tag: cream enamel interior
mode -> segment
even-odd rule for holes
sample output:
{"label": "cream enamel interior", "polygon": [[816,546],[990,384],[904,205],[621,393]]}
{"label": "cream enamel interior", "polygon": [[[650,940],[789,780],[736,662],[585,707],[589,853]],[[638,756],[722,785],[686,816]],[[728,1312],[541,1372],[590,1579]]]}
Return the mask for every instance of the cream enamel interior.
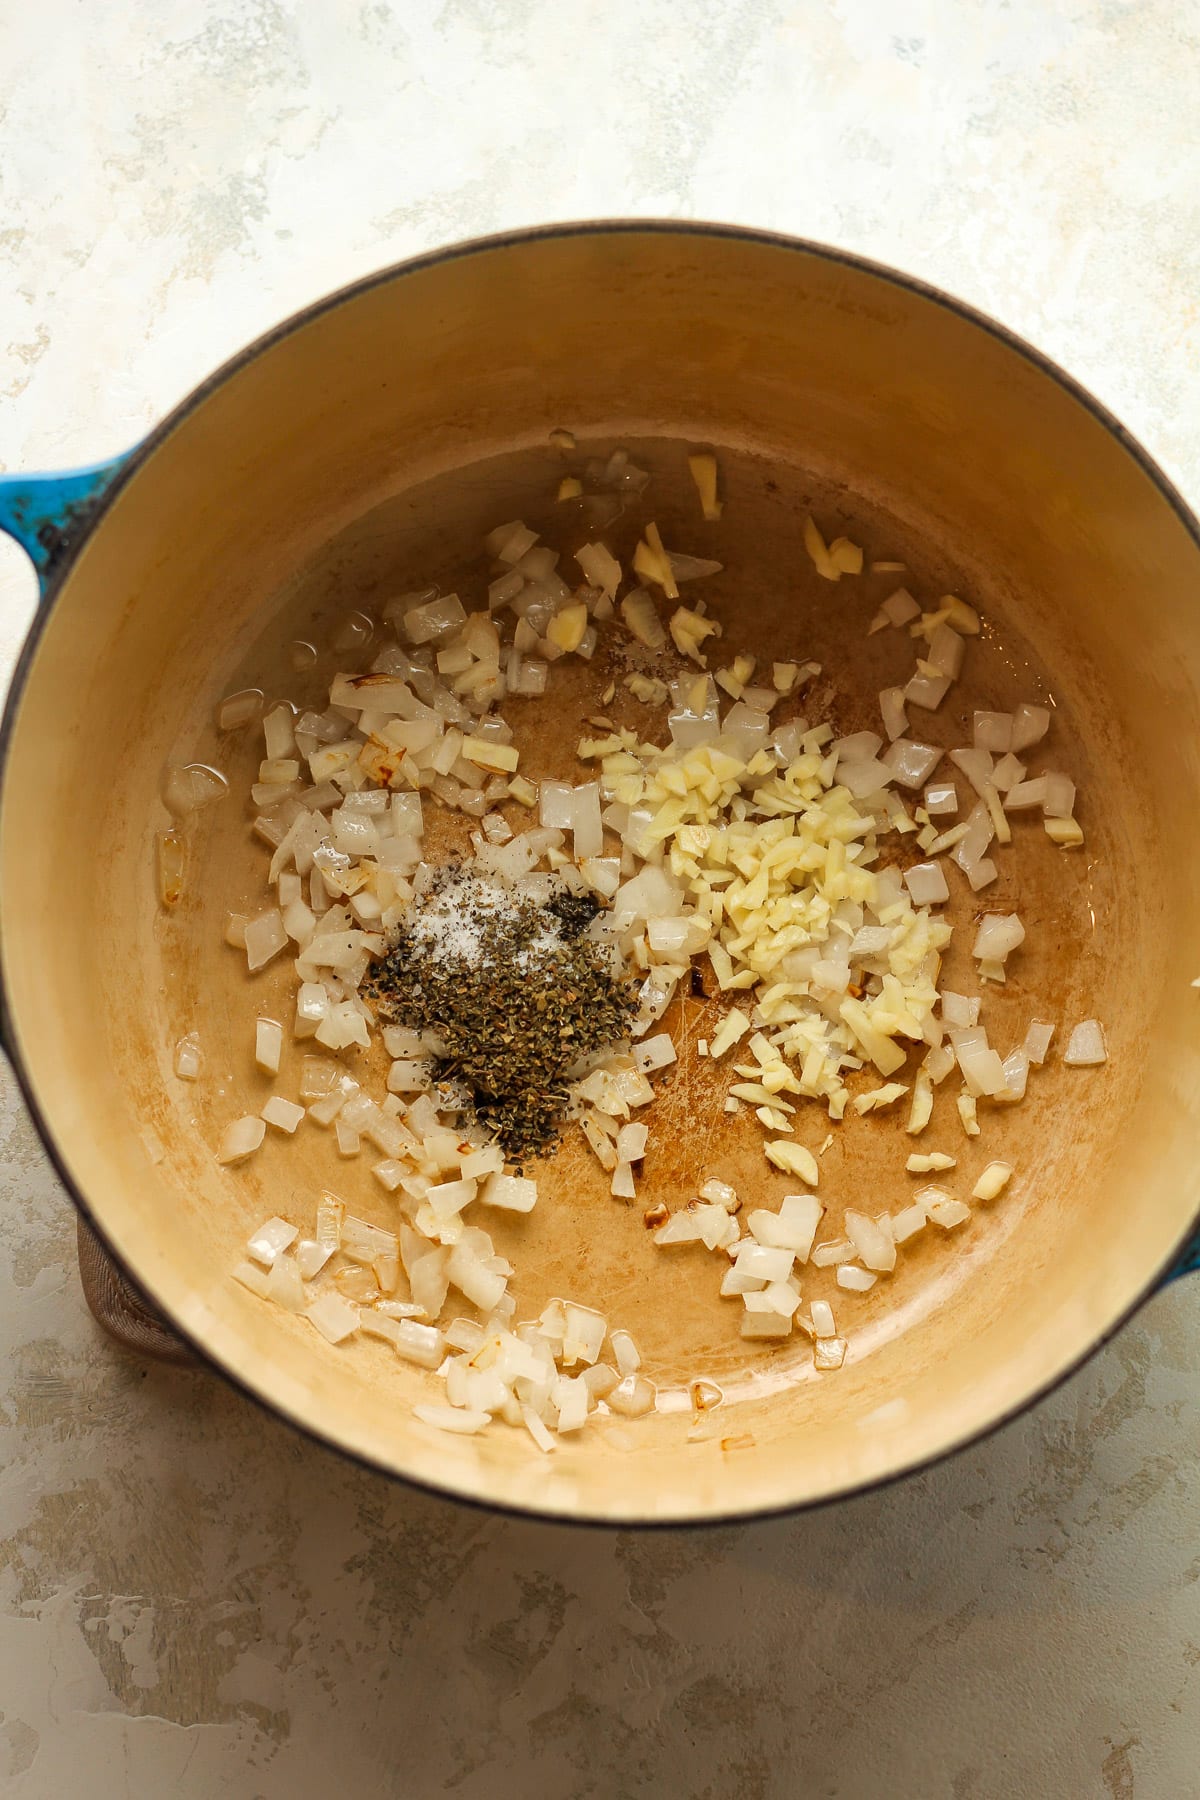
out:
{"label": "cream enamel interior", "polygon": [[[173,423],[117,495],[58,590],[12,720],[0,838],[3,957],[14,1039],[48,1133],[104,1236],[170,1318],[253,1393],[321,1437],[390,1470],[474,1499],[589,1520],[703,1520],[824,1499],[922,1462],[1006,1416],[1095,1345],[1134,1302],[1198,1213],[1192,838],[1197,799],[1200,550],[1138,458],[1072,392],[985,327],[886,276],[802,247],[700,229],[629,228],[545,234],[465,249],[351,292],[234,366]],[[323,1183],[382,1220],[388,1202],[313,1129],[228,1173],[212,1160],[221,1124],[267,1094],[252,1068],[252,1013],[283,1002],[285,971],[269,971],[254,991],[219,935],[222,916],[262,880],[240,799],[223,802],[192,828],[185,903],[168,919],[155,906],[152,849],[163,767],[171,760],[218,761],[240,786],[258,753],[212,734],[213,702],[248,679],[280,695],[306,692],[286,661],[292,639],[327,640],[334,616],[440,576],[482,593],[481,530],[516,514],[540,522],[562,466],[546,440],[562,424],[587,444],[630,443],[655,468],[654,509],[668,542],[726,562],[712,596],[730,647],[816,655],[839,680],[838,722],[863,724],[894,647],[863,641],[867,589],[818,583],[799,545],[807,507],[880,555],[907,559],[922,593],[955,587],[1000,623],[976,654],[998,705],[1047,688],[1068,724],[1088,848],[1069,858],[1038,842],[1021,864],[1018,892],[1031,951],[998,1004],[1016,1036],[1031,1015],[1105,1020],[1113,1059],[1103,1071],[1047,1070],[1006,1130],[1021,1179],[962,1236],[926,1245],[863,1302],[841,1296],[853,1354],[838,1376],[813,1377],[806,1342],[747,1356],[701,1249],[663,1257],[573,1150],[546,1176],[540,1210],[508,1240],[532,1298],[564,1290],[636,1331],[666,1384],[711,1372],[730,1399],[699,1419],[687,1408],[589,1433],[545,1459],[513,1431],[450,1439],[414,1422],[408,1406],[430,1380],[373,1343],[348,1356],[227,1279],[245,1232],[268,1211],[308,1210]],[[713,1129],[711,1095],[697,1082],[663,1104],[658,1184],[680,1199],[706,1171],[762,1181],[758,1138]],[[822,1177],[831,1195],[899,1205],[908,1186],[894,1127],[837,1143]],[[588,699],[572,677],[538,726],[534,773],[559,767]],[[694,443],[717,447],[729,502],[721,526],[702,526],[682,451]],[[170,1074],[175,1039],[194,1027],[206,1048],[205,1080],[192,1089]]]}

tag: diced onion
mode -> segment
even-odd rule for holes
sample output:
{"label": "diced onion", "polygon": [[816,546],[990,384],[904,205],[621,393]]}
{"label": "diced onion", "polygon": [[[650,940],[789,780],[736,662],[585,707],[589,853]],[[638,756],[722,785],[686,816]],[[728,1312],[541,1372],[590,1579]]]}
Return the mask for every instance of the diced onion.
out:
{"label": "diced onion", "polygon": [[261,1117],[245,1116],[231,1123],[223,1134],[217,1157],[218,1162],[224,1165],[240,1163],[259,1149],[265,1137],[265,1125]]}
{"label": "diced onion", "polygon": [[944,904],[949,898],[949,890],[942,864],[935,862],[926,862],[912,867],[905,872],[904,879],[915,905],[924,906]]}
{"label": "diced onion", "polygon": [[225,732],[233,731],[261,717],[264,700],[263,692],[257,689],[246,689],[226,696],[219,704],[216,710],[215,720],[218,730]]}
{"label": "diced onion", "polygon": [[295,1242],[299,1234],[296,1226],[277,1216],[273,1216],[264,1222],[249,1239],[246,1246],[249,1255],[257,1262],[269,1268],[279,1256]]}
{"label": "diced onion", "polygon": [[191,764],[183,767],[173,767],[168,770],[164,780],[163,796],[165,805],[174,817],[182,819],[213,803],[228,791],[228,781],[218,772],[202,764]]}
{"label": "diced onion", "polygon": [[953,783],[936,783],[927,787],[924,798],[925,807],[930,817],[950,815],[958,811],[958,800],[957,791]]}
{"label": "diced onion", "polygon": [[1103,1028],[1099,1021],[1090,1018],[1073,1027],[1063,1059],[1068,1066],[1095,1066],[1107,1062],[1107,1050]]}
{"label": "diced onion", "polygon": [[923,786],[941,758],[942,752],[935,747],[922,744],[899,737],[890,747],[882,758],[884,765],[892,771],[893,777],[900,785],[912,789]]}
{"label": "diced onion", "polygon": [[247,921],[244,934],[248,968],[251,973],[257,972],[288,946],[289,940],[278,908],[272,908],[255,918]]}
{"label": "diced onion", "polygon": [[986,1032],[979,1027],[973,1030],[952,1033],[957,1058],[965,1080],[972,1095],[991,1095],[1000,1092],[1006,1085],[1002,1061],[997,1052],[987,1044]]}
{"label": "diced onion", "polygon": [[810,1314],[816,1338],[833,1338],[837,1332],[832,1310],[827,1302],[815,1299],[810,1305]]}
{"label": "diced onion", "polygon": [[1003,963],[1012,951],[1023,943],[1026,935],[1022,922],[1016,914],[1006,915],[989,914],[984,916],[979,922],[972,950],[973,957]]}
{"label": "diced onion", "polygon": [[1044,807],[1047,795],[1047,783],[1045,775],[1032,779],[1019,781],[1009,788],[1005,796],[1005,812],[1025,810],[1037,807]]}
{"label": "diced onion", "polygon": [[256,1022],[255,1059],[258,1067],[266,1073],[276,1076],[279,1072],[283,1038],[282,1026],[269,1018],[259,1017]]}
{"label": "diced onion", "polygon": [[900,588],[884,601],[880,609],[890,625],[897,627],[901,627],[919,616],[921,608],[910,592],[904,588]]}
{"label": "diced onion", "polygon": [[577,859],[599,856],[603,848],[603,827],[601,819],[598,783],[585,783],[574,789],[572,800],[572,821],[574,853]]}
{"label": "diced onion", "polygon": [[894,1242],[898,1245],[903,1245],[925,1227],[927,1216],[924,1206],[918,1202],[914,1202],[894,1215],[892,1219],[892,1233]]}
{"label": "diced onion", "polygon": [[531,1179],[492,1173],[478,1192],[481,1203],[512,1211],[527,1213],[531,1211],[537,1200],[537,1183]]}
{"label": "diced onion", "polygon": [[938,675],[954,680],[961,672],[965,647],[963,638],[946,621],[935,628],[929,642],[927,661]]}
{"label": "diced onion", "polygon": [[612,1411],[631,1418],[641,1417],[654,1409],[656,1398],[656,1386],[640,1374],[635,1372],[625,1376],[607,1393],[606,1402]]}
{"label": "diced onion", "polygon": [[944,1022],[949,1026],[959,1029],[968,1030],[974,1028],[978,1023],[980,1008],[980,1001],[978,997],[967,997],[950,990],[943,990],[941,997],[942,1015]]}
{"label": "diced onion", "polygon": [[867,1215],[852,1209],[846,1209],[844,1219],[846,1232],[859,1258],[868,1269],[879,1272],[892,1272],[896,1262],[895,1245],[890,1233]]}
{"label": "diced onion", "polygon": [[275,1095],[268,1100],[262,1109],[261,1116],[265,1123],[289,1135],[294,1134],[305,1113],[304,1107],[288,1100],[282,1096]]}
{"label": "diced onion", "polygon": [[904,692],[902,688],[892,687],[881,691],[879,695],[880,708],[886,735],[891,742],[903,737],[908,727]]}
{"label": "diced onion", "polygon": [[950,1230],[967,1221],[971,1215],[969,1206],[953,1197],[931,1202],[926,1207],[927,1217],[944,1230]]}
{"label": "diced onion", "polygon": [[645,1039],[634,1050],[633,1055],[636,1066],[644,1075],[669,1066],[676,1061],[676,1048],[669,1033],[661,1033],[654,1037]]}
{"label": "diced onion", "polygon": [[950,752],[950,759],[967,777],[975,791],[982,797],[992,781],[994,762],[992,754],[986,747],[977,746],[973,748],[958,749]]}
{"label": "diced onion", "polygon": [[1075,785],[1067,775],[1056,772],[1049,772],[1042,777],[1044,785],[1043,812],[1047,819],[1070,819],[1073,813],[1075,802]]}
{"label": "diced onion", "polygon": [[421,1403],[413,1407],[414,1416],[428,1425],[447,1432],[468,1435],[481,1431],[492,1421],[489,1412],[474,1409]]}
{"label": "diced onion", "polygon": [[910,678],[904,689],[906,700],[927,710],[937,710],[951,685],[949,677],[940,675],[934,676],[919,673]]}
{"label": "diced onion", "polygon": [[1011,714],[995,712],[976,711],[974,715],[974,745],[995,755],[1003,755],[1011,750],[1013,718]]}
{"label": "diced onion", "polygon": [[854,1247],[848,1239],[831,1242],[816,1246],[812,1251],[810,1259],[815,1267],[825,1267],[836,1266],[851,1259],[855,1255]]}
{"label": "diced onion", "polygon": [[1050,711],[1046,708],[1023,703],[1016,710],[1013,719],[1009,748],[1015,753],[1033,747],[1045,737],[1050,725]]}
{"label": "diced onion", "polygon": [[576,560],[586,579],[592,586],[600,589],[611,598],[615,598],[622,576],[620,563],[602,543],[590,543],[582,546],[576,553]]}

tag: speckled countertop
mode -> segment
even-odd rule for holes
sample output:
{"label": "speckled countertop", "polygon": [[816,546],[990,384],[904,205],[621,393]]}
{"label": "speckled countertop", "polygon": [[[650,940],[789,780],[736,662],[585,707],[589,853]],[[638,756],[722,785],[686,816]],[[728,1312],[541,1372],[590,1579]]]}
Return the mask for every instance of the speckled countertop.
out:
{"label": "speckled countertop", "polygon": [[[1200,1285],[1178,1283],[1037,1413],[932,1474],[816,1516],[713,1534],[607,1536],[501,1521],[394,1488],[303,1443],[206,1375],[141,1368],[101,1340],[81,1304],[72,1217],[5,1072],[0,1085],[0,1792],[17,1800],[367,1796],[715,1800],[1183,1800],[1200,1791],[1195,1752],[1200,1653]],[[1122,415],[1192,498],[1200,501],[1200,12],[1175,0],[709,0],[702,8],[651,0],[156,0],[153,6],[44,0],[0,14],[0,468],[68,465],[124,448],[221,357],[301,303],[370,268],[450,239],[541,219],[624,213],[726,218],[793,230],[892,261],[957,291],[1045,347]],[[32,608],[32,582],[13,546],[0,539],[0,656],[9,667]]]}

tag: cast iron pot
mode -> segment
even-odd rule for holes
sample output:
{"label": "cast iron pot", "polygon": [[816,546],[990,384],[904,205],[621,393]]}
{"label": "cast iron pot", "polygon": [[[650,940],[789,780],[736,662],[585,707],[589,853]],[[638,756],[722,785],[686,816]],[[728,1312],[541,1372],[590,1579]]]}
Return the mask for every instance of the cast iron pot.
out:
{"label": "cast iron pot", "polygon": [[[1147,456],[1100,406],[1046,360],[986,319],[911,279],[814,245],[712,226],[629,223],[557,228],[467,244],[384,271],[301,313],[223,367],[126,458],[72,475],[0,480],[0,521],[34,556],[44,594],[5,712],[0,860],[4,1041],[43,1139],[76,1202],[117,1261],[184,1339],[246,1392],[319,1439],[387,1472],[472,1501],[579,1521],[650,1524],[750,1517],[839,1497],[923,1465],[1014,1416],[1091,1353],[1168,1274],[1190,1265],[1200,1199],[1195,825],[1200,813],[1200,550],[1195,519]],[[1082,795],[1088,845],[1072,859],[1047,844],[1024,857],[1020,905],[1031,931],[1022,969],[995,1002],[1016,1035],[1032,1015],[1104,1020],[1111,1058],[1101,1071],[1069,1071],[1053,1056],[1003,1138],[1019,1169],[1010,1193],[957,1237],[923,1245],[847,1315],[852,1350],[838,1375],[816,1376],[806,1342],[754,1357],[739,1343],[703,1250],[664,1254],[573,1150],[544,1177],[539,1208],[506,1239],[531,1306],[564,1291],[635,1329],[665,1399],[653,1418],[592,1428],[545,1458],[508,1427],[463,1439],[425,1428],[409,1409],[433,1380],[375,1343],[334,1351],[302,1320],[269,1308],[228,1278],[249,1229],[272,1211],[309,1213],[325,1184],[382,1221],[390,1206],[314,1127],[228,1172],[213,1157],[221,1127],[267,1089],[253,1071],[250,1018],[285,1006],[286,968],[249,980],[221,937],[225,914],[261,897],[262,868],[239,797],[261,748],[214,732],[213,703],[243,685],[314,700],[346,656],[326,648],[352,610],[374,619],[390,596],[434,578],[482,592],[481,533],[506,517],[548,523],[561,462],[548,440],[556,426],[575,432],[582,455],[622,442],[655,471],[654,512],[669,542],[727,564],[712,597],[732,645],[815,654],[843,678],[850,712],[886,681],[899,639],[866,645],[863,611],[889,589],[817,582],[800,540],[806,510],[893,560],[922,596],[957,589],[1000,625],[971,650],[996,705],[1048,690]],[[659,1189],[676,1203],[708,1172],[760,1183],[762,1150],[722,1121],[709,1092],[684,1086],[662,1113]],[[171,913],[158,906],[153,860],[164,768],[191,759],[218,764],[235,791],[189,826],[184,896]],[[906,1182],[893,1131],[840,1137],[822,1176],[831,1197],[900,1204]],[[720,526],[700,522],[682,447],[715,446],[728,502]],[[543,721],[545,768],[569,753],[586,697],[567,683]],[[206,1066],[196,1085],[173,1076],[175,1041],[197,1030]],[[725,1391],[722,1404],[697,1414],[685,1384],[705,1374]],[[296,642],[316,644],[318,664],[298,673]]]}

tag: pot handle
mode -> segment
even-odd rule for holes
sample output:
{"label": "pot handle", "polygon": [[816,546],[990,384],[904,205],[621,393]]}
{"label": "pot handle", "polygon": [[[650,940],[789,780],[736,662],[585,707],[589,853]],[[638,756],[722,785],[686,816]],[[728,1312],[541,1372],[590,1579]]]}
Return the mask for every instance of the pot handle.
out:
{"label": "pot handle", "polygon": [[1179,1254],[1176,1260],[1161,1279],[1158,1292],[1162,1290],[1179,1277],[1200,1270],[1200,1227],[1191,1236]]}
{"label": "pot handle", "polygon": [[[12,537],[31,558],[39,583],[39,598],[44,602],[55,574],[82,541],[107,492],[134,453],[132,449],[106,461],[60,472],[0,475],[0,531]],[[3,1001],[0,995],[0,1048],[11,1054],[9,1023]]]}
{"label": "pot handle", "polygon": [[77,1223],[78,1266],[85,1300],[98,1324],[118,1343],[140,1357],[188,1366],[196,1364],[194,1354],[156,1309],[142,1295],[80,1213]]}
{"label": "pot handle", "polygon": [[[82,541],[103,498],[133,452],[128,452],[106,461],[59,473],[0,475],[0,528],[25,549],[35,568],[43,601],[54,575]],[[193,1363],[192,1353],[130,1282],[80,1214],[78,1221],[79,1267],[85,1298],[98,1323],[116,1340],[136,1354],[170,1362]],[[0,1007],[0,1040],[7,1049],[10,1035]]]}
{"label": "pot handle", "polygon": [[104,495],[133,453],[129,451],[106,461],[56,473],[0,475],[0,528],[18,542],[33,562],[43,598],[56,571],[81,541]]}

